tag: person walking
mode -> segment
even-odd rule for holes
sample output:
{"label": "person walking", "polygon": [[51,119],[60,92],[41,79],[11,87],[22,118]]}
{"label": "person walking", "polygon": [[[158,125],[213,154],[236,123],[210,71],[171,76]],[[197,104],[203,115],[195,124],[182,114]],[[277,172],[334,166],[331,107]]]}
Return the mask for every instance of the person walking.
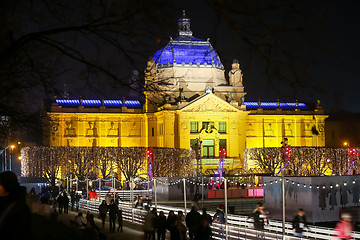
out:
{"label": "person walking", "polygon": [[63,194],[63,200],[64,214],[68,214],[69,200],[68,196],[65,191]]}
{"label": "person walking", "polygon": [[[260,231],[263,233],[264,229],[265,223],[268,224],[267,215],[264,209],[264,207],[262,203],[258,203],[256,208],[255,209],[249,216],[247,220],[251,218],[255,219],[254,220],[254,227],[255,229]],[[261,234],[257,234],[257,237],[260,238],[264,238],[263,234]]]}
{"label": "person walking", "polygon": [[76,194],[74,190],[72,190],[70,194],[71,207],[71,211],[74,211],[74,208],[76,200]]}
{"label": "person walking", "polygon": [[19,185],[18,179],[15,173],[10,171],[0,172],[0,231],[2,238],[7,239],[28,239],[32,235],[31,230],[31,213],[29,208],[26,203],[25,199],[26,195],[26,188]]}
{"label": "person walking", "polygon": [[222,204],[221,203],[217,209],[217,211],[214,216],[212,222],[219,224],[219,232],[220,238],[223,238],[225,234],[224,231],[225,218],[224,209],[224,205]]}
{"label": "person walking", "polygon": [[110,203],[111,203],[108,208],[109,208],[109,218],[110,228],[110,232],[115,232],[115,224],[118,211],[118,207],[115,203],[113,198]]}
{"label": "person walking", "polygon": [[81,195],[78,193],[76,193],[76,210],[78,213],[80,205]]}
{"label": "person walking", "polygon": [[158,218],[156,220],[157,238],[157,240],[165,240],[166,231],[167,225],[167,221],[166,216],[165,216],[163,211],[160,211],[159,214]]}
{"label": "person walking", "polygon": [[59,214],[62,214],[64,206],[64,204],[63,193],[61,192],[60,191],[59,195],[58,195],[56,200],[57,200],[58,207],[59,211],[58,210]]}
{"label": "person walking", "polygon": [[104,227],[107,213],[108,211],[108,206],[105,200],[103,200],[101,204],[100,204],[98,208],[100,217],[102,221],[102,227]]}
{"label": "person walking", "polygon": [[201,216],[199,212],[197,211],[195,206],[194,205],[191,209],[191,211],[187,214],[185,222],[186,222],[186,225],[189,231],[189,236],[190,240],[193,240],[194,238],[194,234],[195,234],[197,230],[200,225]]}
{"label": "person walking", "polygon": [[209,240],[213,239],[212,237],[212,233],[209,220],[208,218],[201,218],[200,226],[199,227],[196,232],[194,236],[194,240]]}
{"label": "person walking", "polygon": [[341,215],[341,219],[337,224],[335,228],[336,233],[335,237],[336,237],[343,240],[352,239],[352,233],[354,229],[354,227],[352,223],[351,224],[352,218],[352,216],[348,213],[342,213]]}
{"label": "person walking", "polygon": [[152,211],[151,212],[149,207],[146,207],[147,213],[145,216],[144,224],[143,228],[145,237],[146,240],[155,240],[155,225],[156,215],[153,213],[155,212],[156,214],[156,209]]}
{"label": "person walking", "polygon": [[206,208],[203,208],[202,211],[201,219],[207,219],[209,224],[210,226],[212,222],[212,217],[207,213]]}
{"label": "person walking", "polygon": [[303,237],[303,233],[305,226],[309,231],[310,229],[307,223],[305,214],[304,210],[300,208],[296,213],[292,222],[293,230],[295,236],[299,237]]}
{"label": "person walking", "polygon": [[179,238],[178,235],[179,235],[177,231],[176,226],[177,216],[176,216],[174,211],[172,210],[170,210],[167,219],[167,227],[170,233],[170,238],[171,240],[175,240]]}
{"label": "person walking", "polygon": [[118,233],[120,229],[122,233],[123,231],[123,222],[122,211],[123,210],[119,209],[117,215],[118,221],[118,225],[119,223],[118,230],[117,229]]}
{"label": "person walking", "polygon": [[178,211],[178,214],[176,224],[176,228],[179,234],[178,237],[179,235],[179,240],[186,240],[186,234],[187,228],[184,222],[185,221],[185,217],[182,211]]}

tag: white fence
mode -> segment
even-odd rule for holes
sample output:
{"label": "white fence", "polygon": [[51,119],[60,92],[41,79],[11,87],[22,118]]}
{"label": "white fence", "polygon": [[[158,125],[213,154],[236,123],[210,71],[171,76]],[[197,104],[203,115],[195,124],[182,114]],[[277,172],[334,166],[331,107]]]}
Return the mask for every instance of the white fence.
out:
{"label": "white fence", "polygon": [[[234,239],[256,239],[260,235],[267,239],[282,239],[282,221],[270,220],[268,226],[265,226],[265,231],[262,232],[252,229],[253,223],[251,218],[246,222],[247,216],[228,215],[228,223],[227,227],[216,223],[212,224],[212,228],[215,239],[224,239],[227,231],[227,239],[231,240]],[[137,224],[143,224],[146,210],[131,208],[129,202],[122,202],[118,205],[123,211],[123,219],[126,221]],[[307,231],[303,233],[305,237],[301,239],[322,239],[327,240],[331,239],[335,232],[332,229],[310,225],[311,232]],[[96,201],[80,200],[80,208],[92,212],[97,213],[100,202]],[[163,211],[166,215],[171,210],[176,211],[184,211],[184,208],[179,208],[160,205],[157,205],[157,211]],[[291,240],[300,239],[292,235],[293,232],[291,223],[287,222],[285,226],[286,230],[286,235],[285,239]],[[360,239],[360,232],[355,232],[352,236],[356,239]],[[209,212],[210,216],[214,214],[213,212]],[[188,208],[187,212],[191,210]]]}

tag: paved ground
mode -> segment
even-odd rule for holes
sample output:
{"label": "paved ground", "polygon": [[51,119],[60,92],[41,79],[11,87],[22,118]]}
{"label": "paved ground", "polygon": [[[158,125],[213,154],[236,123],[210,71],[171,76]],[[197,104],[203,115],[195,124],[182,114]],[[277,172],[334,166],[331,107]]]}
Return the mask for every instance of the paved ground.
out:
{"label": "paved ground", "polygon": [[[70,220],[73,220],[78,213],[69,210],[69,214],[59,214],[57,221],[55,221],[50,218],[50,214],[52,206],[41,204],[37,197],[34,196],[27,199],[28,204],[33,213],[32,222],[32,227],[33,231],[34,239],[40,240],[44,239],[48,240],[67,239],[74,239],[78,240],[85,239],[89,240],[88,236],[85,236],[73,227]],[[137,240],[142,239],[143,235],[142,226],[134,224],[129,223],[124,221],[123,232],[109,233],[109,226],[108,217],[104,228],[102,228],[101,220],[95,216],[95,222],[97,226],[101,229],[101,232],[107,236],[107,240],[113,240],[117,239],[128,240]],[[87,215],[83,211],[84,216]],[[118,226],[116,225],[116,231]]]}
{"label": "paved ground", "polygon": [[[137,225],[124,222],[123,231],[124,232],[120,232],[110,233],[109,230],[109,225],[108,218],[105,225],[103,229],[102,226],[101,219],[95,218],[95,222],[97,226],[101,229],[101,232],[106,235],[108,240],[123,239],[130,240],[135,239],[137,240],[142,239],[143,234],[142,227],[142,226]],[[74,219],[77,214],[77,212],[75,212],[69,211],[69,214],[61,214],[59,215],[58,220],[63,222],[69,226],[71,226],[70,221]],[[116,225],[117,229],[118,225]]]}

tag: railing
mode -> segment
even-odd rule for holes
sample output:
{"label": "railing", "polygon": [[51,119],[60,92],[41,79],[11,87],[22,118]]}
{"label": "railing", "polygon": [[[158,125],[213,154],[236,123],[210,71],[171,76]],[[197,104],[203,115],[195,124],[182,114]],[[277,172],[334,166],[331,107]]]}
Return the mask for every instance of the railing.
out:
{"label": "railing", "polygon": [[[229,215],[227,220],[228,224],[226,229],[224,224],[212,224],[212,228],[214,236],[214,239],[223,239],[227,231],[228,240],[237,239],[255,239],[261,236],[267,239],[282,239],[282,221],[270,220],[269,226],[265,226],[265,231],[260,231],[253,229],[252,230],[253,222],[251,218],[246,222],[247,216]],[[129,202],[122,202],[118,205],[123,211],[123,220],[136,224],[143,224],[146,210],[131,208]],[[301,239],[321,239],[328,240],[336,233],[333,229],[315,226],[310,225],[311,231],[302,233],[305,237]],[[99,201],[80,200],[80,208],[94,213],[98,212]],[[180,208],[158,205],[156,210],[163,211],[166,215],[171,210],[176,211],[184,211],[184,208]],[[286,239],[291,240],[300,239],[291,235],[293,232],[291,223],[287,222],[285,226],[286,235]],[[360,232],[355,232],[352,236],[356,239],[360,239]],[[210,216],[214,214],[213,212],[209,212]],[[188,212],[191,209],[187,209]]]}
{"label": "railing", "polygon": [[[149,190],[115,190],[115,194],[118,194],[122,201],[130,201],[131,196],[134,197],[137,195],[142,196],[149,196],[150,200],[152,197],[152,191],[151,189]],[[101,190],[103,191],[96,190],[99,198],[100,196],[103,200],[104,199],[107,193],[114,194],[114,190]]]}

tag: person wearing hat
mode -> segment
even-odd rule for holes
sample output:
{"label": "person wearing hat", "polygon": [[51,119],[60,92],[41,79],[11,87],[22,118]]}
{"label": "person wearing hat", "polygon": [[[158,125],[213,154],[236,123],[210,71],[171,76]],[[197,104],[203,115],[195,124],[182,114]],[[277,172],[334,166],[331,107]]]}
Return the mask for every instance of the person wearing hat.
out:
{"label": "person wearing hat", "polygon": [[27,239],[31,238],[31,222],[30,224],[31,215],[30,211],[25,201],[26,192],[25,188],[20,186],[18,182],[17,176],[13,172],[9,171],[4,172],[0,173],[0,231],[2,236],[6,236],[6,239]]}
{"label": "person wearing hat", "polygon": [[336,233],[337,232],[335,236],[343,240],[350,239],[352,239],[352,233],[354,229],[352,222],[351,224],[352,218],[352,216],[348,213],[342,213],[341,215],[341,219],[337,224],[335,228]]}
{"label": "person wearing hat", "polygon": [[219,234],[221,238],[224,237],[224,229],[223,225],[225,222],[224,207],[223,203],[222,205],[221,203],[217,209],[217,212],[215,214],[213,218],[213,222],[216,223],[220,224],[219,227]]}

